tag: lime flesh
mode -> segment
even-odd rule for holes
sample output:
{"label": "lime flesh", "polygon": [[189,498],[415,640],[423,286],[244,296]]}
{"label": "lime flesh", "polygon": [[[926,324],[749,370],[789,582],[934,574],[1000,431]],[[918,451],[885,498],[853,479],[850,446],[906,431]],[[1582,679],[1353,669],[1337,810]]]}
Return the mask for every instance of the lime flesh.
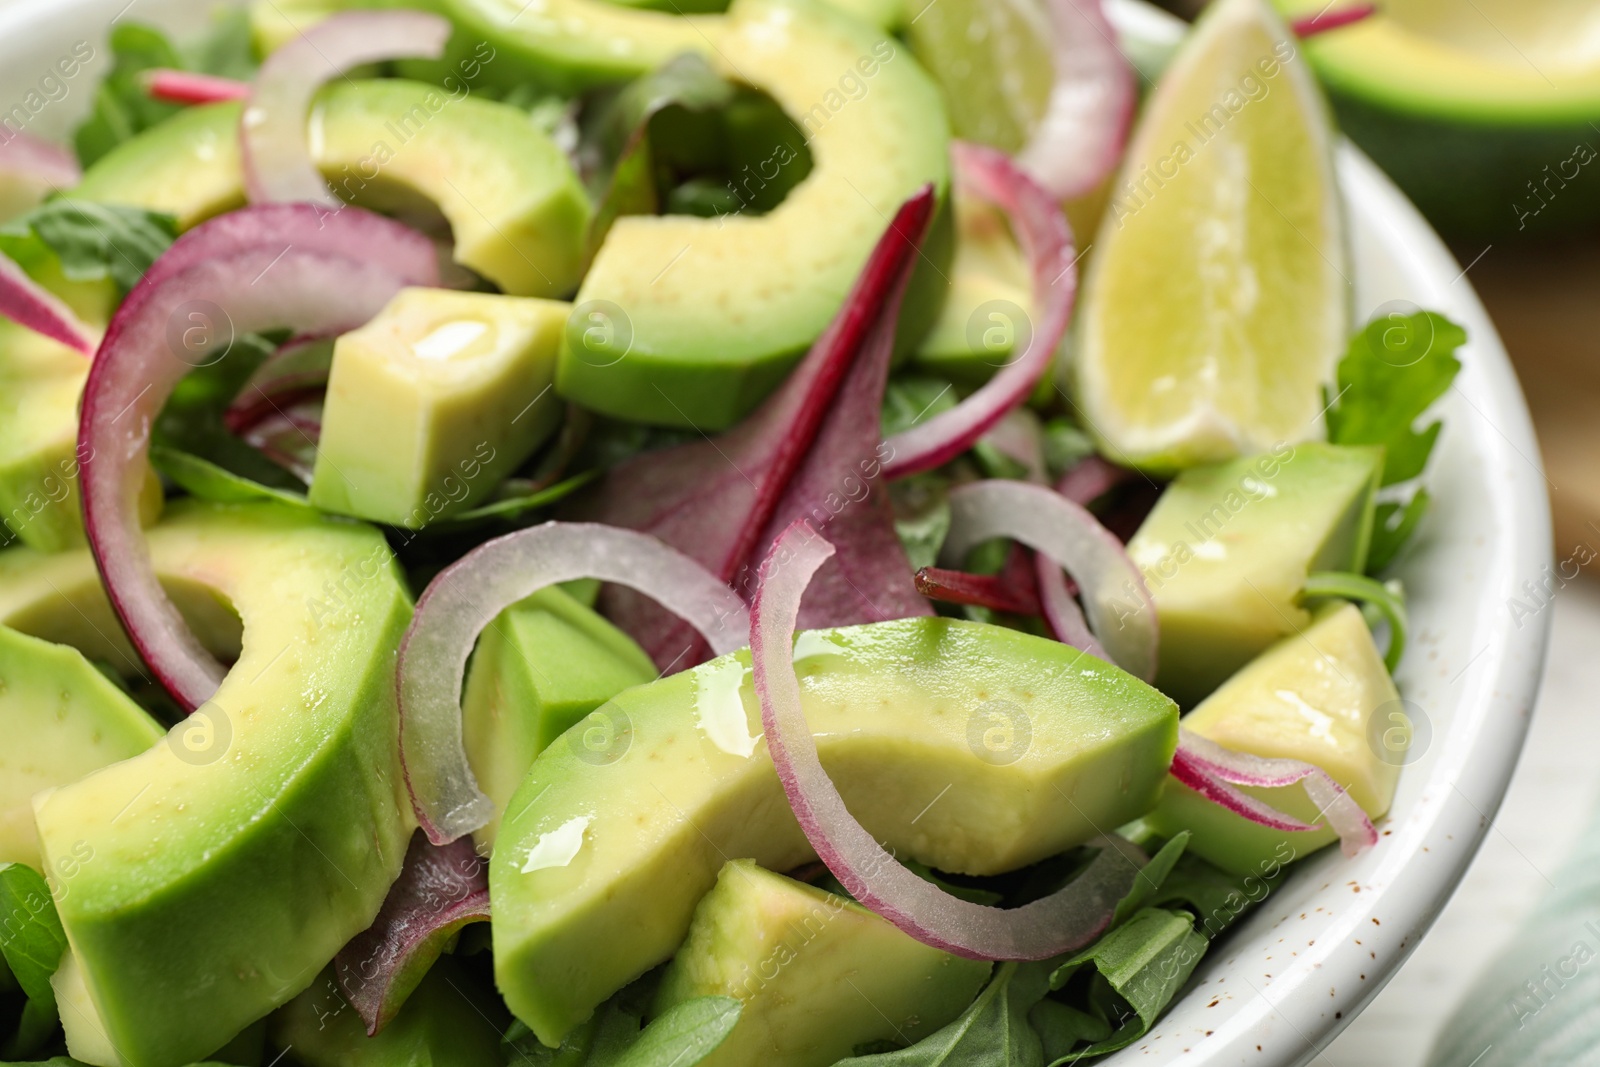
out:
{"label": "lime flesh", "polygon": [[1322,435],[1321,385],[1330,379],[1347,330],[1348,272],[1327,112],[1306,63],[1264,0],[1219,0],[1197,26],[1150,99],[1112,194],[1086,284],[1072,375],[1079,411],[1111,459],[1150,470],[1169,471]]}
{"label": "lime flesh", "polygon": [[1047,113],[1055,75],[1050,47],[1052,30],[1048,14],[1040,0],[909,0],[910,21],[906,32],[914,52],[943,89],[955,136],[1015,152],[1024,147]]}

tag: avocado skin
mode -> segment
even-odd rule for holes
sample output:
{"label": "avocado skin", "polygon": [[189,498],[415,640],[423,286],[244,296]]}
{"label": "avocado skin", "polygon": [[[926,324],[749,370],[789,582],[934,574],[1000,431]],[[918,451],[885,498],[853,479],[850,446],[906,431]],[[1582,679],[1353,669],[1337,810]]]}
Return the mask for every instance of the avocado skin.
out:
{"label": "avocado skin", "polygon": [[[1176,705],[1144,682],[1070,647],[1005,628],[945,618],[920,618],[800,634],[796,664],[820,755],[849,807],[893,852],[953,873],[996,874],[1035,862],[1143,814],[1155,803],[1177,742]],[[749,857],[769,869],[788,870],[815,857],[787,802],[760,735],[762,724],[744,651],[626,691],[600,709],[613,723],[611,743],[596,750],[574,731],[542,753],[513,797],[489,865],[497,984],[512,1011],[552,1048],[614,991],[672,954],[688,931],[694,907],[728,857]],[[533,848],[555,859],[523,872]]]}
{"label": "avocado skin", "polygon": [[732,860],[723,867],[712,890],[699,902],[687,939],[665,971],[652,1012],[657,1015],[692,998],[711,995],[730,996],[744,1003],[737,1025],[699,1067],[827,1067],[851,1056],[854,1046],[890,1039],[913,1044],[954,1020],[970,1004],[990,975],[992,963],[961,958],[921,943],[854,901],[763,869],[748,860]]}
{"label": "avocado skin", "polygon": [[[223,586],[246,623],[241,657],[216,696],[232,739],[214,760],[198,765],[182,756],[183,726],[149,751],[35,799],[41,847],[65,930],[111,1041],[131,1067],[178,1067],[214,1051],[249,1024],[303,989],[340,946],[371,923],[399,870],[414,821],[401,791],[393,681],[395,650],[412,613],[409,596],[384,538],[375,529],[276,504],[206,505],[179,503],[148,537],[158,573]],[[44,624],[49,614],[74,616],[53,589],[75,596],[90,616],[106,610],[87,551],[65,556],[0,554],[0,622]],[[93,854],[69,874],[60,863],[77,847]]]}
{"label": "avocado skin", "polygon": [[[1600,223],[1600,154],[1600,136],[1589,122],[1509,123],[1487,119],[1477,122],[1418,114],[1399,101],[1383,100],[1330,84],[1329,97],[1342,130],[1388,174],[1436,228],[1449,237],[1490,239],[1568,233]],[[1577,162],[1577,148],[1584,145],[1591,155],[1570,180],[1556,172],[1564,164]]]}

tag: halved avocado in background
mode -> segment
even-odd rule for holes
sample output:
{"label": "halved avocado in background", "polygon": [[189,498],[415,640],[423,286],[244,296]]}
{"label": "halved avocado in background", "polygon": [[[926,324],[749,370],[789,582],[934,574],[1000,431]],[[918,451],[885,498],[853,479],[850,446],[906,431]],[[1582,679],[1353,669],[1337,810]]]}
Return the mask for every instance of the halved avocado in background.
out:
{"label": "halved avocado in background", "polygon": [[[1307,40],[1303,46],[1328,91],[1342,128],[1395,180],[1437,227],[1449,234],[1483,236],[1557,231],[1600,221],[1600,33],[1600,7],[1587,0],[1389,0],[1369,19]],[[1326,0],[1273,0],[1291,18],[1314,14],[1326,7]]]}

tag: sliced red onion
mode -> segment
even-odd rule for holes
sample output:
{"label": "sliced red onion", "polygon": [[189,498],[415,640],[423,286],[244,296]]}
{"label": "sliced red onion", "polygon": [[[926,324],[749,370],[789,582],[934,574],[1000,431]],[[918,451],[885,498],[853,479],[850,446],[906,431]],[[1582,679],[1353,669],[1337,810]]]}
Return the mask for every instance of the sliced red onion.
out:
{"label": "sliced red onion", "polygon": [[1102,0],[1050,0],[1054,81],[1046,113],[1028,144],[1018,153],[1017,162],[1058,201],[1087,194],[1111,173],[1121,158],[1131,124],[1137,97],[1137,78],[1104,11]]}
{"label": "sliced red onion", "polygon": [[918,592],[925,596],[942,602],[977,606],[1004,613],[1029,616],[1042,615],[1042,610],[1034,582],[1021,583],[1010,580],[1004,573],[997,575],[983,575],[936,567],[925,567],[916,573],[916,585]]}
{"label": "sliced red onion", "polygon": [[987,147],[953,141],[951,149],[955,180],[972,194],[1003,209],[1029,261],[1033,276],[1033,323],[1027,347],[982,386],[953,408],[888,439],[890,457],[884,466],[886,477],[899,478],[937,467],[965,451],[1026,399],[1051,364],[1066,330],[1075,301],[1078,280],[1071,227],[1055,200],[1002,153]]}
{"label": "sliced red onion", "polygon": [[[1139,571],[1120,542],[1085,509],[1048,488],[1014,481],[988,480],[961,486],[948,494],[953,519],[940,559],[959,560],[975,545],[997,537],[1010,538],[1061,564],[1076,581],[1086,610],[1088,628],[1110,661],[1142,679],[1153,679],[1156,663],[1158,627],[1154,602]],[[1076,633],[1063,608],[1060,623],[1068,632]],[[1049,591],[1041,591],[1041,599],[1049,610]]]}
{"label": "sliced red onion", "polygon": [[1230,750],[1180,726],[1180,742],[1174,758],[1172,774],[1187,785],[1230,810],[1265,826],[1292,831],[1316,829],[1232,787],[1284,788],[1300,782],[1308,797],[1339,836],[1345,855],[1354,855],[1377,842],[1376,830],[1363,809],[1327,772],[1308,762],[1293,759],[1260,757]]}
{"label": "sliced red onion", "polygon": [[1135,477],[1137,473],[1129,469],[1115,466],[1096,454],[1085,458],[1066,471],[1056,484],[1056,491],[1071,501],[1086,507],[1111,490]]}
{"label": "sliced red onion", "polygon": [[200,226],[179,238],[121,304],[90,368],[83,398],[78,445],[86,533],[112,603],[137,649],[172,696],[189,711],[212,696],[226,671],[199,643],[156,580],[137,515],[137,500],[152,424],[179,379],[239,334],[289,326],[320,332],[352,329],[370,319],[401,287],[437,283],[436,259],[428,241],[396,222],[356,209],[329,216],[306,204],[244,209]]}
{"label": "sliced red onion", "polygon": [[335,973],[341,992],[366,1025],[368,1036],[375,1035],[390,1021],[450,941],[467,924],[490,920],[487,862],[477,855],[468,839],[436,847],[420,831],[412,838],[399,879],[392,885],[372,926],[345,945],[334,958]]}
{"label": "sliced red onion", "polygon": [[77,184],[81,178],[81,170],[76,159],[68,149],[25,133],[5,131],[4,139],[0,139],[0,173],[26,178],[46,187],[50,191],[59,192]]}
{"label": "sliced red onion", "polygon": [[697,562],[648,534],[598,524],[550,522],[487,541],[436,576],[417,603],[415,616],[401,644],[398,668],[402,768],[420,825],[434,844],[446,844],[485,825],[493,815],[493,803],[478,787],[463,746],[460,698],[467,661],[481,632],[507,607],[550,585],[587,577],[626,586],[653,598],[695,628],[718,655],[744,646],[749,631],[746,607],[728,585]]}
{"label": "sliced red onion", "polygon": [[1297,19],[1291,22],[1290,29],[1297,37],[1304,39],[1362,21],[1377,13],[1377,6],[1369,3],[1360,3],[1336,8],[1331,8],[1315,14]]}
{"label": "sliced red onion", "polygon": [[86,356],[92,356],[95,350],[94,332],[58,297],[33,280],[16,262],[0,253],[0,316],[13,320],[26,328],[74,349]]}
{"label": "sliced red onion", "polygon": [[1102,849],[1082,875],[1056,893],[1013,910],[963,902],[908,870],[883,848],[850,813],[822,764],[803,710],[799,683],[792,665],[792,648],[801,600],[814,574],[832,556],[834,547],[799,519],[778,538],[761,569],[752,609],[750,637],[754,675],[767,743],[785,794],[807,838],[821,859],[856,900],[924,943],[971,959],[1032,960],[1049,958],[1088,944],[1109,926],[1117,903],[1133,885],[1141,865],[1136,852],[1119,847],[1117,838],[1101,839]]}
{"label": "sliced red onion", "polygon": [[1036,552],[1033,559],[1041,613],[1058,640],[1104,660],[1113,660],[1092,632],[1081,608],[1069,587],[1069,581],[1059,562],[1042,552]]}
{"label": "sliced red onion", "polygon": [[341,205],[313,163],[306,125],[312,100],[322,84],[364,64],[400,58],[439,58],[451,33],[450,23],[438,15],[406,10],[340,12],[307,29],[267,57],[258,72],[241,119],[241,153],[248,196],[252,203],[305,201],[337,209]]}
{"label": "sliced red onion", "polygon": [[142,79],[147,93],[156,100],[187,105],[204,104],[248,98],[251,93],[250,83],[206,74],[167,68],[156,68],[143,73]]}
{"label": "sliced red onion", "polygon": [[1043,485],[1048,479],[1044,450],[1043,431],[1037,416],[1027,408],[1017,407],[1006,413],[980,440],[1023,467],[1025,472],[1024,480]]}

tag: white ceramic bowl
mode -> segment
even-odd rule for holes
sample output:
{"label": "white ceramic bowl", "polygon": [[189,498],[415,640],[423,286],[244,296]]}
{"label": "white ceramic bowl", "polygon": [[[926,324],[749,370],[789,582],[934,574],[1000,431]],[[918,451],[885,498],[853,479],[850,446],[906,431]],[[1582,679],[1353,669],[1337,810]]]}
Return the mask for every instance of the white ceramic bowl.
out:
{"label": "white ceramic bowl", "polygon": [[[1516,620],[1510,601],[1528,599],[1522,583],[1541,579],[1551,560],[1546,484],[1524,401],[1501,343],[1461,268],[1412,206],[1362,154],[1345,145],[1338,166],[1351,220],[1356,312],[1361,320],[1392,299],[1441,311],[1466,326],[1470,337],[1457,383],[1439,409],[1447,423],[1428,478],[1437,502],[1414,547],[1396,570],[1409,590],[1414,637],[1397,679],[1404,697],[1422,709],[1432,733],[1420,758],[1405,769],[1378,847],[1351,861],[1328,849],[1302,864],[1206,956],[1186,991],[1146,1039],[1108,1062],[1281,1065],[1306,1063],[1372,998],[1418,943],[1460,880],[1500,804],[1522,743],[1540,679],[1550,611]],[[114,19],[151,21],[178,35],[198,31],[213,0],[0,0],[0,117],[36,91],[56,60],[87,40],[97,57],[59,90],[48,84],[28,130],[62,138],[88,108],[94,87],[108,65],[106,34]],[[1183,25],[1136,0],[1110,0],[1130,56],[1142,64],[1157,64],[1181,34]]]}

